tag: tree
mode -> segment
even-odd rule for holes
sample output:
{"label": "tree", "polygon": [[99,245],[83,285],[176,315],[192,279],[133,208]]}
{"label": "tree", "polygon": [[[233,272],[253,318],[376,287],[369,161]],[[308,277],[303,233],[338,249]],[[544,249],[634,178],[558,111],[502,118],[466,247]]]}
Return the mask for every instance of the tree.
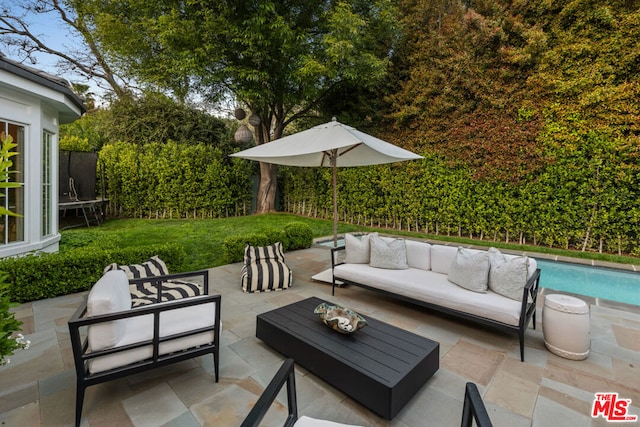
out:
{"label": "tree", "polygon": [[60,147],[66,149],[79,149],[98,151],[107,143],[120,141],[132,143],[139,146],[151,143],[164,143],[170,141],[190,145],[203,144],[217,147],[227,154],[232,152],[231,140],[223,120],[190,105],[181,104],[163,94],[154,92],[146,92],[141,96],[135,96],[113,101],[107,109],[99,109],[85,115],[72,123],[61,125]]}
{"label": "tree", "polygon": [[[118,2],[85,1],[85,10],[92,10],[91,21],[95,24],[101,43],[126,71],[142,81],[170,90],[181,100],[195,91],[215,102],[231,94],[240,106],[247,108],[260,122],[254,126],[255,142],[262,144],[281,137],[287,127],[299,119],[318,116],[318,106],[340,86],[369,87],[385,77],[395,39],[395,10],[390,0],[368,0],[334,1],[300,0],[275,1],[269,0],[174,1],[127,0]],[[258,198],[258,212],[274,210],[276,178],[275,165],[260,164],[261,176]]]}
{"label": "tree", "polygon": [[[111,60],[106,56],[100,41],[95,36],[93,22],[89,19],[92,15],[86,14],[83,0],[11,0],[0,3],[0,45],[12,51],[17,51],[18,55],[34,64],[38,62],[37,55],[42,53],[59,57],[58,67],[62,73],[70,71],[79,73],[89,80],[94,80],[99,85],[106,83],[116,96],[121,99],[129,94],[126,85],[119,78]],[[69,38],[77,44],[76,48],[67,46],[57,49],[47,40],[46,36],[38,33],[34,29],[39,26],[31,20],[38,16],[50,22],[59,22],[69,29]]]}

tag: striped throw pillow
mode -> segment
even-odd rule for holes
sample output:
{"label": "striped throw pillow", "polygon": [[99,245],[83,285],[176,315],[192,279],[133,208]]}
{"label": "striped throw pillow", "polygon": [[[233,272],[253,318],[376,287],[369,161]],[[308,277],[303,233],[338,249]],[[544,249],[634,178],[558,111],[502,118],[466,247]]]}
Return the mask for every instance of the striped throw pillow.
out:
{"label": "striped throw pillow", "polygon": [[128,279],[135,279],[142,278],[165,275],[170,274],[166,265],[158,256],[154,256],[142,264],[124,265],[120,265],[113,263],[104,268],[103,274],[108,271],[117,269],[125,271]]}
{"label": "striped throw pillow", "polygon": [[245,248],[244,262],[241,274],[242,290],[247,293],[262,292],[285,289],[291,286],[292,280],[292,273],[290,268],[286,265],[281,241],[272,245],[264,247],[256,247],[248,245]]}
{"label": "striped throw pillow", "polygon": [[[165,264],[158,256],[154,256],[142,264],[124,265],[120,265],[113,263],[105,268],[104,272],[112,270],[123,270],[126,274],[128,279],[137,279],[151,277],[163,276],[169,274],[168,269]],[[202,290],[199,285],[189,282],[173,279],[162,282],[161,299],[162,302],[174,300],[187,297],[197,296],[202,294]],[[130,284],[130,289],[132,304],[133,308],[157,302],[158,291],[157,288],[157,282],[142,282],[140,283]]]}

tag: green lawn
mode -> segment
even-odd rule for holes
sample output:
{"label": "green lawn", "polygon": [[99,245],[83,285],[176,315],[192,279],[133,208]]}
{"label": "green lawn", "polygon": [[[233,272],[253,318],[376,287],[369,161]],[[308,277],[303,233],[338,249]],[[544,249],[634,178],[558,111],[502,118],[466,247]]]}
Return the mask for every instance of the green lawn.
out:
{"label": "green lawn", "polygon": [[[99,227],[84,228],[76,228],[62,231],[62,239],[60,245],[60,252],[78,247],[103,249],[143,245],[168,242],[177,242],[183,245],[187,253],[187,263],[184,267],[186,271],[212,267],[224,264],[223,243],[227,237],[250,234],[268,229],[281,229],[290,222],[302,222],[310,225],[314,233],[314,238],[333,235],[333,221],[319,220],[287,214],[274,213],[270,214],[216,219],[190,220],[109,219]],[[340,223],[339,232],[364,230],[364,228]]]}
{"label": "green lawn", "polygon": [[[183,245],[187,253],[186,271],[214,267],[224,264],[223,243],[227,237],[249,234],[269,229],[281,229],[287,224],[294,221],[308,224],[312,229],[315,238],[326,237],[330,239],[333,233],[333,222],[329,220],[322,220],[281,213],[216,219],[188,220],[110,219],[98,227],[69,229],[62,232],[60,251],[81,247],[90,250],[94,248],[103,249],[143,245],[168,242],[177,242]],[[500,248],[553,254],[631,264],[640,264],[639,258],[549,248],[538,246],[524,246],[494,242],[487,240],[481,241],[455,237],[439,236],[385,229],[379,230],[372,228],[339,223],[338,233],[353,231],[378,231],[382,233],[403,235],[416,238],[426,238],[484,246],[495,246]]]}

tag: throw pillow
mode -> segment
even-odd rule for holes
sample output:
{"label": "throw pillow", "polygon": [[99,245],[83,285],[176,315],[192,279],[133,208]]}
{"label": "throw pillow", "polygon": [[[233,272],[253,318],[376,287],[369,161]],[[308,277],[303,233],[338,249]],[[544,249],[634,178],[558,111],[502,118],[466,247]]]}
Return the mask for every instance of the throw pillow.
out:
{"label": "throw pillow", "polygon": [[527,281],[528,273],[528,257],[524,256],[507,259],[497,248],[489,248],[488,253],[491,268],[490,266],[488,287],[494,292],[517,301],[522,301],[523,295],[523,289]]}
{"label": "throw pillow", "polygon": [[[124,272],[117,270],[105,273],[92,287],[87,298],[87,316],[96,316],[129,310],[131,307],[131,297],[129,293],[128,281]],[[126,332],[127,318],[95,324],[88,327],[88,339],[90,350],[98,350],[115,346],[122,338]]]}
{"label": "throw pillow", "polygon": [[[152,277],[169,275],[169,271],[164,261],[157,256],[154,256],[141,264],[121,265],[113,263],[104,268],[104,272],[115,270],[120,270],[124,271],[128,279],[148,278]],[[161,295],[160,296],[162,302],[175,300],[180,298],[197,296],[202,294],[202,291],[198,285],[193,283],[172,279],[162,283]],[[131,297],[131,307],[133,308],[157,302],[158,298],[158,282],[143,282],[129,285]]]}
{"label": "throw pillow", "polygon": [[[192,297],[201,295],[204,292],[198,284],[175,279],[171,279],[161,283],[161,293],[160,297],[162,302],[173,301],[178,299]],[[132,308],[134,308],[157,302],[158,296],[157,282],[146,282],[140,284],[130,285],[130,289],[132,301]]]}
{"label": "throw pillow", "polygon": [[157,256],[153,256],[148,260],[141,264],[125,265],[120,265],[113,263],[107,266],[103,271],[104,274],[108,271],[119,269],[125,271],[128,279],[151,277],[169,274],[166,264]]}
{"label": "throw pillow", "polygon": [[408,269],[406,250],[406,244],[404,239],[395,239],[388,241],[388,242],[377,236],[370,236],[370,266],[378,268],[391,269]]}
{"label": "throw pillow", "polygon": [[355,264],[368,264],[370,260],[370,235],[365,235],[358,237],[349,233],[345,234],[345,245],[346,253],[345,262]]}
{"label": "throw pillow", "polygon": [[483,251],[475,251],[459,247],[455,258],[452,264],[451,269],[448,275],[448,280],[457,285],[472,291],[482,293],[486,293],[488,286],[488,278],[490,266],[487,253]]}

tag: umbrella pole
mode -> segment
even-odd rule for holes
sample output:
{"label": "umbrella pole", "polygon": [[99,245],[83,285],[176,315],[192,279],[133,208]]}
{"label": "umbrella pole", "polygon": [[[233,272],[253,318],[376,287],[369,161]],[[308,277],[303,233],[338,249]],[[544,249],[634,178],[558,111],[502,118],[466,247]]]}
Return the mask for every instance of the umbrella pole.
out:
{"label": "umbrella pole", "polygon": [[334,247],[337,247],[337,237],[338,219],[337,196],[337,149],[332,150],[331,158],[333,187],[333,207],[334,229],[333,227],[334,235],[333,239]]}

